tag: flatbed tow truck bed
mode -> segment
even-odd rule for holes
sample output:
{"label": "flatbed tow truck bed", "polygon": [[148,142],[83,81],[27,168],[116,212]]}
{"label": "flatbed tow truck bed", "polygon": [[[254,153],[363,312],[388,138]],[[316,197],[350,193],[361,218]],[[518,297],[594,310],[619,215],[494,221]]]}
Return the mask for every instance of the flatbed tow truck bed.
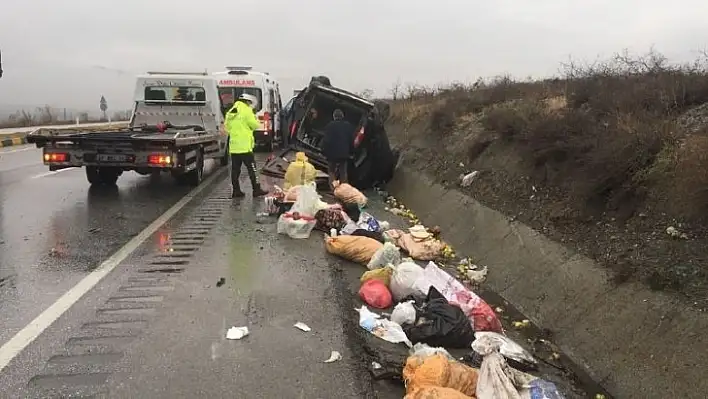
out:
{"label": "flatbed tow truck bed", "polygon": [[[218,158],[222,166],[228,164],[227,138],[220,128],[212,113],[207,113],[203,104],[192,106],[149,105],[138,102],[134,116],[130,123],[122,123],[118,126],[61,128],[41,128],[27,135],[27,141],[43,149],[43,161],[52,171],[72,167],[86,167],[87,178],[91,184],[113,184],[124,171],[134,171],[143,175],[170,172],[177,181],[197,185],[202,179],[205,158]],[[158,127],[165,116],[172,122]]]}

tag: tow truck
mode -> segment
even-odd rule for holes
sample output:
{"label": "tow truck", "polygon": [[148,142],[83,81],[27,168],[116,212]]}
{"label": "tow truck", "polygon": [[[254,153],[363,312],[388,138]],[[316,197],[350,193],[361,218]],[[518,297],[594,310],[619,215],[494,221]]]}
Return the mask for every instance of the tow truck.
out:
{"label": "tow truck", "polygon": [[85,167],[87,179],[91,185],[114,185],[121,174],[126,171],[134,171],[142,175],[158,175],[169,172],[179,184],[199,185],[203,179],[205,158],[217,159],[221,167],[229,163],[228,137],[224,129],[216,80],[207,73],[149,72],[137,77],[132,116],[126,126],[109,126],[103,129],[85,128],[40,129],[29,134],[26,140],[43,149],[43,162],[52,171],[74,167]]}

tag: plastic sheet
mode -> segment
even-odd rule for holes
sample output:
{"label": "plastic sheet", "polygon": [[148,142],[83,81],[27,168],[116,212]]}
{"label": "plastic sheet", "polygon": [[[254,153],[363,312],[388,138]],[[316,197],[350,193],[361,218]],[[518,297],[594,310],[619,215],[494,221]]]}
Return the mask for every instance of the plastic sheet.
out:
{"label": "plastic sheet", "polygon": [[401,326],[370,311],[366,306],[362,306],[361,308],[356,310],[359,312],[359,325],[366,330],[370,332],[374,335],[382,339],[392,343],[404,343],[409,347],[413,347],[409,339],[408,339]]}

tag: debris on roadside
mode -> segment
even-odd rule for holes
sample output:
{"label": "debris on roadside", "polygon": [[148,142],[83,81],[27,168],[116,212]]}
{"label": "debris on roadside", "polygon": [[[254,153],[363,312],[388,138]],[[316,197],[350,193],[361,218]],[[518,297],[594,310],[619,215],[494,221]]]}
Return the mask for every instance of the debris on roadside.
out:
{"label": "debris on roadside", "polygon": [[220,277],[216,284],[216,287],[220,287],[224,285],[226,282],[226,281],[224,277]]}
{"label": "debris on roadside", "polygon": [[[363,305],[356,310],[359,314],[359,327],[371,333],[385,355],[375,354],[368,370],[375,379],[404,379],[406,386],[406,398],[440,397],[449,398],[486,398],[495,397],[526,398],[545,393],[550,397],[562,398],[554,384],[524,372],[538,370],[538,364],[547,364],[548,352],[538,358],[507,336],[500,319],[505,310],[499,306],[492,307],[475,292],[486,280],[490,269],[466,257],[460,258],[452,246],[441,239],[441,227],[426,228],[415,213],[386,192],[378,191],[385,199],[387,212],[407,219],[407,227],[397,228],[362,209],[369,204],[369,199],[353,186],[336,182],[334,193],[337,203],[331,204],[324,202],[311,181],[299,181],[291,175],[292,183],[286,192],[277,187],[265,199],[266,212],[278,219],[277,233],[296,239],[308,239],[315,230],[323,233],[325,252],[359,265],[361,273],[358,295]],[[463,187],[469,186],[480,172],[476,171],[461,177]],[[531,321],[525,320],[510,322],[514,329],[521,330],[531,326]],[[325,364],[342,360],[340,352],[332,351]],[[306,323],[298,322],[293,327],[305,332],[313,331]],[[379,344],[405,351],[391,356]],[[240,339],[248,334],[248,329],[244,327],[231,335]],[[447,350],[467,350],[468,354],[452,356]]]}
{"label": "debris on roadside", "polygon": [[404,332],[401,326],[370,311],[366,306],[362,306],[360,309],[356,309],[359,313],[359,326],[382,339],[392,343],[404,343],[411,348],[412,344]]}
{"label": "debris on roadside", "polygon": [[328,359],[323,362],[325,363],[332,363],[338,361],[342,359],[342,356],[340,352],[332,350],[330,356]]}
{"label": "debris on roadside", "polygon": [[687,234],[680,231],[676,228],[672,226],[668,226],[665,233],[673,238],[682,239],[688,239],[688,235]]}
{"label": "debris on roadside", "polygon": [[463,176],[462,174],[460,177],[460,186],[463,187],[469,187],[478,176],[479,175],[479,171],[474,171]]}
{"label": "debris on roadside", "polygon": [[476,339],[472,346],[473,350],[484,357],[479,370],[479,378],[477,382],[476,397],[481,398],[541,398],[545,397],[552,398],[564,398],[552,382],[540,379],[531,375],[517,370],[509,366],[500,352],[500,348],[504,344],[495,337],[490,335],[484,335]]}
{"label": "debris on roadside", "polygon": [[292,326],[304,332],[309,332],[313,330],[306,324],[301,322],[299,322],[295,323],[294,326]]}
{"label": "debris on roadside", "polygon": [[248,327],[238,327],[232,326],[232,327],[228,329],[226,335],[226,339],[233,340],[239,340],[243,338],[248,335],[250,334]]}

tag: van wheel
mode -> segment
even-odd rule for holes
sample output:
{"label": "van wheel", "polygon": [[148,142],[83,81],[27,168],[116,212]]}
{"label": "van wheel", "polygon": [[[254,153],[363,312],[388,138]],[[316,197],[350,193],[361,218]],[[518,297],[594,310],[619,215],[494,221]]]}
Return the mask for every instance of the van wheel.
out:
{"label": "van wheel", "polygon": [[187,173],[187,182],[192,186],[197,186],[201,183],[203,179],[204,167],[204,158],[203,153],[199,150],[196,157],[196,168],[193,170]]}

